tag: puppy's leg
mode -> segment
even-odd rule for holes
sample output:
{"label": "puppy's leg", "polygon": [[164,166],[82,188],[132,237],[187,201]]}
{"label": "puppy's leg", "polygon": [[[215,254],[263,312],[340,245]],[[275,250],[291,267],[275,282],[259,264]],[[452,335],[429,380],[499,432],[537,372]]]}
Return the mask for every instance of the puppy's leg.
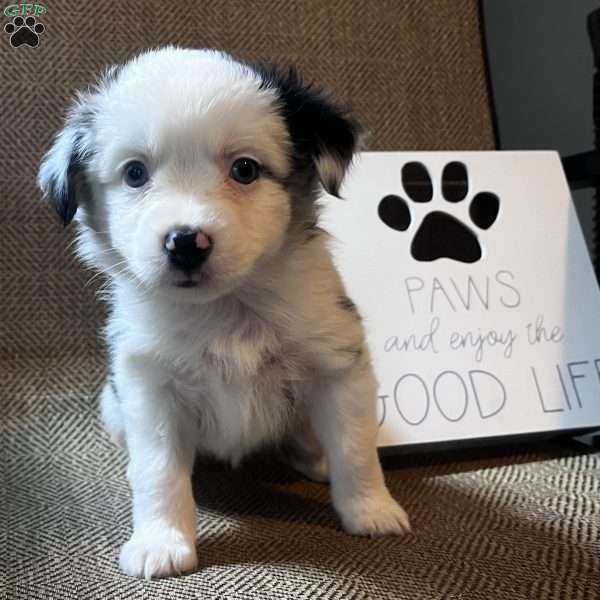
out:
{"label": "puppy's leg", "polygon": [[191,474],[195,450],[192,420],[177,403],[165,379],[160,379],[160,370],[152,365],[129,361],[125,371],[120,371],[122,381],[117,382],[119,389],[127,390],[127,395],[122,400],[122,405],[129,456],[128,476],[133,494],[133,536],[122,548],[120,556],[120,568],[128,575],[148,578],[175,575],[192,570],[197,566],[196,539],[196,513],[191,484]]}
{"label": "puppy's leg", "polygon": [[329,481],[329,472],[327,462],[323,448],[316,436],[308,419],[305,419],[286,437],[282,445],[282,455],[284,459],[288,464],[311,480],[318,482],[325,483]]}
{"label": "puppy's leg", "polygon": [[316,434],[325,449],[330,471],[332,501],[347,532],[360,535],[401,534],[410,531],[409,521],[405,512],[392,497],[386,487],[376,448],[377,423],[376,418],[376,401],[377,385],[370,365],[364,360],[358,364],[337,374],[323,377],[319,380],[315,395],[311,398],[310,407],[313,426]]}

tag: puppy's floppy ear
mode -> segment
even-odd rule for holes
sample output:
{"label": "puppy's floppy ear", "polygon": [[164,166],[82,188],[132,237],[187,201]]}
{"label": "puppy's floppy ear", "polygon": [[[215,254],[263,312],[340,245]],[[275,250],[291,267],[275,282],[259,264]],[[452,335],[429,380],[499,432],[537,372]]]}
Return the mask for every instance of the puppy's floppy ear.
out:
{"label": "puppy's floppy ear", "polygon": [[315,88],[311,85],[304,83],[295,68],[291,67],[284,71],[275,66],[254,65],[254,68],[263,80],[262,87],[275,89],[280,101],[281,110],[287,124],[294,147],[294,158],[299,168],[305,167],[308,162],[314,164],[321,182],[327,192],[337,196],[345,173],[358,147],[362,132],[360,126],[349,115],[347,110],[336,103],[329,92]]}
{"label": "puppy's floppy ear", "polygon": [[85,167],[91,156],[91,127],[94,113],[88,103],[89,95],[80,94],[68,114],[64,128],[58,133],[50,149],[43,158],[38,175],[38,184],[44,196],[54,208],[65,227],[71,222],[79,205],[89,193],[89,187],[85,179]]}

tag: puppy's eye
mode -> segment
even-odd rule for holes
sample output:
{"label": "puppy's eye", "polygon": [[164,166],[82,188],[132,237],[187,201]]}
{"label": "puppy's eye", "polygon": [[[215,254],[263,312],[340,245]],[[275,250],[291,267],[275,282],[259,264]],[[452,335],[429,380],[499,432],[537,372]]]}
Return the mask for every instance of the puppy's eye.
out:
{"label": "puppy's eye", "polygon": [[234,161],[231,168],[230,176],[239,183],[246,185],[250,184],[258,179],[260,171],[258,163],[254,160],[249,158],[239,158]]}
{"label": "puppy's eye", "polygon": [[148,181],[149,177],[146,166],[140,161],[135,160],[126,164],[124,172],[124,179],[126,184],[131,187],[136,188],[143,186]]}

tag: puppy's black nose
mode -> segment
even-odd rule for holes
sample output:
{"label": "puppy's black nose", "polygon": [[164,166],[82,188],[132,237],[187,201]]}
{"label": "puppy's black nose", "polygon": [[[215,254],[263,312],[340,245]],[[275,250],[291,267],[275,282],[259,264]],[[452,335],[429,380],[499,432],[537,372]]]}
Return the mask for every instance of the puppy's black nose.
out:
{"label": "puppy's black nose", "polygon": [[175,268],[189,272],[201,266],[207,259],[212,249],[212,240],[202,230],[193,230],[188,227],[181,227],[167,233],[164,239],[164,249],[166,250],[170,264]]}

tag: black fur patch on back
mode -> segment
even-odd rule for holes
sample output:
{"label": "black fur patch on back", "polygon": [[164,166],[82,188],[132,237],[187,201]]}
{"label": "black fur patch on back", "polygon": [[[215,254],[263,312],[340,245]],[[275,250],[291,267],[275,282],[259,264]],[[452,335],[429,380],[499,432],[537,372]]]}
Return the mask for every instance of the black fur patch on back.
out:
{"label": "black fur patch on back", "polygon": [[317,224],[318,222],[316,217],[310,221],[305,224],[303,229],[305,233],[304,241],[308,242],[312,240],[321,235],[327,234],[327,232]]}
{"label": "black fur patch on back", "polygon": [[343,353],[349,354],[353,356],[355,361],[356,360],[360,359],[363,355],[363,350],[361,347],[355,348],[357,347],[348,347],[344,348],[338,348],[337,351]]}
{"label": "black fur patch on back", "polygon": [[357,309],[355,303],[348,296],[344,295],[343,295],[339,297],[338,301],[338,305],[344,309],[349,311],[352,312],[357,312]]}
{"label": "black fur patch on back", "polygon": [[343,309],[354,315],[360,322],[361,316],[357,307],[353,301],[348,296],[343,294],[338,299],[337,304]]}

